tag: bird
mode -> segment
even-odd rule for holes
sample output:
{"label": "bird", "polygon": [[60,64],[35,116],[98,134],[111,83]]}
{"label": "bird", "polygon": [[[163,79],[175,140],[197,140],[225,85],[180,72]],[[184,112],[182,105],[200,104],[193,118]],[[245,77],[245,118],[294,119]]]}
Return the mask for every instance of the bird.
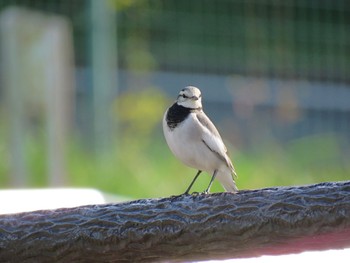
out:
{"label": "bird", "polygon": [[212,175],[210,182],[204,193],[209,193],[214,179],[218,180],[227,192],[237,193],[238,189],[234,179],[237,175],[234,167],[228,155],[227,149],[217,129],[207,115],[203,112],[201,91],[197,87],[191,86],[187,86],[179,92],[176,100],[165,112],[162,123],[164,136],[171,151],[179,160],[187,166],[194,168],[198,170],[194,178],[188,187],[184,194],[189,194],[190,190],[200,174],[204,171]]}

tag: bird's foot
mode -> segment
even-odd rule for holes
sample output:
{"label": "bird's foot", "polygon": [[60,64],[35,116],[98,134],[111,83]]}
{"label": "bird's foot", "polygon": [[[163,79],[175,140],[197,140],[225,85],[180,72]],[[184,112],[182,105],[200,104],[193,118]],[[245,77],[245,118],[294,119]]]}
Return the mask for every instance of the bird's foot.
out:
{"label": "bird's foot", "polygon": [[[183,193],[182,195],[199,195],[202,194],[202,193],[199,192],[192,192],[192,193],[190,193],[186,191],[186,192]],[[181,195],[180,196],[181,196]]]}

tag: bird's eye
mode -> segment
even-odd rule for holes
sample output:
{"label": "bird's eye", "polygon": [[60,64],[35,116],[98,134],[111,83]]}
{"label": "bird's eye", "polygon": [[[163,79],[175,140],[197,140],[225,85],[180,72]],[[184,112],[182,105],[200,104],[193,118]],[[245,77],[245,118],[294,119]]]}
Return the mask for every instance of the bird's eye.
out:
{"label": "bird's eye", "polygon": [[184,94],[182,94],[183,99],[184,98],[186,98],[188,97]]}

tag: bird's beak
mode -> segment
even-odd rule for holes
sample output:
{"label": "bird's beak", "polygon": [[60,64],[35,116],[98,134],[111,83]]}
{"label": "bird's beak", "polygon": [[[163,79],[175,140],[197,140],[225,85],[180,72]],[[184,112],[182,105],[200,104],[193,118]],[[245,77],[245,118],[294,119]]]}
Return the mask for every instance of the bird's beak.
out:
{"label": "bird's beak", "polygon": [[192,96],[191,99],[196,101],[196,100],[200,99],[196,96]]}

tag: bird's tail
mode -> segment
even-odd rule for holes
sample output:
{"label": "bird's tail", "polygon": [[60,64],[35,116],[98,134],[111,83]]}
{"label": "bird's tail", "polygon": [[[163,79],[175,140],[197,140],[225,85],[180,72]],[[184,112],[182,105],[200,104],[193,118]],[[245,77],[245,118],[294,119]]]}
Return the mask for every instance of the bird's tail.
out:
{"label": "bird's tail", "polygon": [[221,184],[227,192],[237,193],[238,191],[238,189],[234,180],[231,170],[227,169],[223,170],[224,171],[219,170],[216,177]]}

